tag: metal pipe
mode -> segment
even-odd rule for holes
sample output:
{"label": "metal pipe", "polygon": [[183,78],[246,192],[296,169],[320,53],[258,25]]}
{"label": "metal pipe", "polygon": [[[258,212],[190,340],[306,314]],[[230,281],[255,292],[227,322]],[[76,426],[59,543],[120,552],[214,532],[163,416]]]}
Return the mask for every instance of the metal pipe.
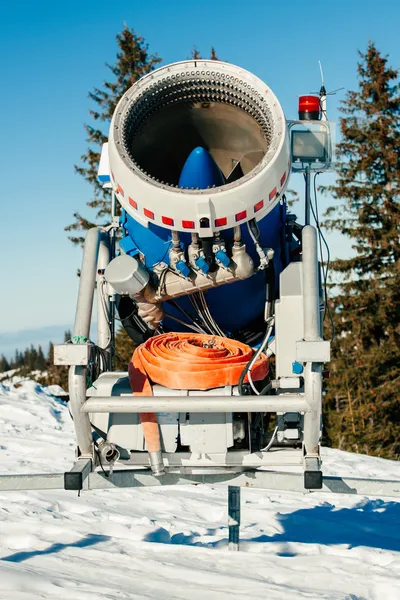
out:
{"label": "metal pipe", "polygon": [[[294,472],[267,470],[257,470],[253,468],[243,471],[243,467],[222,467],[207,473],[201,468],[197,473],[195,468],[174,468],[170,470],[162,478],[154,477],[150,471],[141,467],[137,469],[126,469],[114,470],[112,477],[107,477],[102,471],[90,472],[87,481],[89,490],[102,489],[128,488],[148,486],[197,485],[201,483],[211,485],[230,483],[239,487],[297,492],[304,493],[304,476],[302,472]],[[391,480],[363,478],[324,476],[322,492],[338,493],[354,495],[384,497],[400,497],[400,480]],[[50,473],[48,474],[0,475],[0,491],[40,490],[53,489],[64,490],[64,473]]]}
{"label": "metal pipe", "polygon": [[[302,229],[302,253],[303,273],[304,341],[320,341],[319,285],[317,237],[317,233],[314,227],[307,225]],[[319,444],[321,433],[322,387],[322,363],[310,363],[305,364],[304,375],[304,395],[311,410],[304,416],[304,426],[303,437],[306,457],[319,456]]]}
{"label": "metal pipe", "polygon": [[179,234],[177,231],[173,230],[171,233],[172,242],[173,244],[173,248],[176,249],[180,250],[180,241]]}
{"label": "metal pipe", "polygon": [[104,294],[104,287],[106,284],[104,277],[104,272],[110,261],[110,248],[108,236],[106,232],[102,232],[100,238],[100,242],[97,266],[97,274],[96,278],[97,288],[97,345],[101,348],[107,351],[108,357],[108,368],[111,368],[111,358],[110,347],[112,334],[111,327],[110,301],[109,296]]}
{"label": "metal pipe", "polygon": [[306,363],[304,370],[304,390],[305,398],[311,410],[304,415],[303,439],[306,452],[305,454],[306,458],[314,456],[319,457],[319,444],[321,436],[322,391],[322,363]]}
{"label": "metal pipe", "polygon": [[97,227],[89,230],[86,236],[84,247],[80,277],[77,306],[76,311],[73,333],[74,337],[80,337],[89,338],[94,293],[96,277],[98,254],[99,250],[101,230]]}
{"label": "metal pipe", "polygon": [[105,440],[101,440],[98,445],[98,451],[103,462],[112,463],[116,462],[120,457],[120,453],[118,449],[117,449],[115,445]]}
{"label": "metal pipe", "polygon": [[303,293],[304,305],[303,309],[304,319],[304,340],[309,341],[316,341],[320,339],[320,324],[319,301],[319,277],[318,271],[319,265],[318,261],[317,234],[316,229],[309,225],[303,228],[302,233],[302,254],[303,276]]}
{"label": "metal pipe", "polygon": [[240,486],[228,486],[228,519],[229,539],[229,543],[228,547],[230,551],[239,551],[240,531],[240,519],[241,515],[240,506]]}
{"label": "metal pipe", "polygon": [[86,367],[80,366],[71,366],[69,370],[69,380],[68,384],[69,396],[69,408],[73,419],[76,437],[76,443],[81,457],[93,458],[93,443],[89,416],[83,412],[83,408],[86,398]]}
{"label": "metal pipe", "polygon": [[176,298],[200,291],[204,291],[211,288],[231,283],[251,277],[254,273],[254,265],[252,260],[246,251],[246,246],[244,244],[232,248],[232,259],[233,263],[228,269],[219,268],[215,271],[204,274],[198,271],[192,272],[188,278],[184,278],[175,272],[171,271],[167,271],[163,277],[162,284],[156,297],[156,301],[165,301],[172,298]]}
{"label": "metal pipe", "polygon": [[148,397],[128,395],[110,397],[102,396],[90,396],[80,410],[85,413],[117,413],[172,412],[211,413],[236,412],[306,412],[310,410],[303,394],[281,394],[277,396],[244,396],[240,397],[206,396],[174,397]]}
{"label": "metal pipe", "polygon": [[200,246],[199,239],[199,234],[195,232],[194,231],[191,235],[192,245],[194,248],[198,250]]}
{"label": "metal pipe", "polygon": [[305,175],[305,224],[306,226],[310,224],[311,208],[311,177],[310,166],[308,165],[306,166]]}
{"label": "metal pipe", "polygon": [[[90,333],[90,329],[94,294],[101,234],[101,230],[98,226],[89,230],[85,239],[80,278],[77,304],[73,334],[73,341],[78,344],[81,339],[88,340]],[[75,428],[77,446],[81,457],[93,458],[93,444],[90,421],[88,415],[82,414],[81,409],[86,399],[86,367],[80,366],[71,366],[69,370],[69,382],[68,386],[70,399],[69,405]]]}
{"label": "metal pipe", "polygon": [[235,226],[234,229],[234,245],[236,246],[240,246],[241,244],[241,230],[240,226]]}

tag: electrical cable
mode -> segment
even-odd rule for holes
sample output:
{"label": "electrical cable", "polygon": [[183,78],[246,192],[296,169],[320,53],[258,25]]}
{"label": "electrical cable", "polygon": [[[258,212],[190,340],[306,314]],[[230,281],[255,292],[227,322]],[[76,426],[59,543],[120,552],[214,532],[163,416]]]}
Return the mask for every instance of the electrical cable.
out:
{"label": "electrical cable", "polygon": [[196,293],[189,296],[189,298],[197,313],[201,319],[211,335],[221,335],[210,313],[210,316],[208,316],[202,305],[199,294],[200,293]]}
{"label": "electrical cable", "polygon": [[[243,370],[240,376],[238,384],[239,394],[241,395],[245,395],[243,385],[246,374],[250,371],[260,355],[268,345],[268,341],[273,329],[274,321],[274,317],[272,317],[267,320],[267,330],[262,342],[260,346],[256,352],[247,364]],[[254,386],[251,377],[248,376],[249,382],[252,387],[253,391],[259,396],[259,393]]]}
{"label": "electrical cable", "polygon": [[[320,172],[315,173],[313,181],[315,210],[312,201],[310,202],[310,206],[316,225],[318,233],[320,257],[322,268],[323,281],[324,299],[324,310],[323,323],[327,313],[330,321],[332,334],[331,335],[331,343],[333,342],[335,335],[335,330],[332,313],[329,305],[328,284],[328,276],[331,257],[330,254],[330,249],[322,230],[319,221],[318,201],[316,185],[316,179]],[[325,246],[327,255],[326,261],[324,266],[324,260],[322,244]]]}
{"label": "electrical cable", "polygon": [[[194,317],[177,303],[174,299],[169,299],[171,300],[166,301],[174,305],[177,310],[178,310],[185,316],[196,326],[202,331],[199,332],[204,333],[208,333],[201,326],[197,319]],[[168,312],[167,314],[168,318],[170,315]]]}
{"label": "electrical cable", "polygon": [[203,305],[204,310],[210,321],[213,325],[217,332],[221,337],[226,337],[225,333],[223,331],[213,317],[210,311],[203,292],[200,289],[199,293],[199,297]]}
{"label": "electrical cable", "polygon": [[[267,332],[266,339],[266,343],[263,341],[256,353],[255,356],[256,358],[260,355],[264,348],[267,349],[268,347],[268,341],[270,336],[272,332],[273,325],[273,321]],[[247,374],[250,385],[252,389],[256,395],[261,395],[256,388],[252,380],[251,374],[252,366],[253,365],[251,365],[248,370]]]}
{"label": "electrical cable", "polygon": [[268,452],[270,449],[274,441],[275,441],[276,435],[278,431],[279,425],[283,417],[280,417],[278,420],[273,432],[271,438],[268,443],[264,448],[260,449],[260,452]]}
{"label": "electrical cable", "polygon": [[212,329],[208,323],[205,319],[201,311],[200,311],[196,301],[195,294],[192,294],[188,296],[190,302],[195,311],[195,312],[199,318],[200,321],[204,327],[206,333],[213,333]]}
{"label": "electrical cable", "polygon": [[96,454],[98,458],[99,464],[106,478],[109,478],[109,474],[104,468],[102,461],[100,452],[99,452],[97,440],[94,440],[95,450]]}
{"label": "electrical cable", "polygon": [[108,310],[107,310],[105,294],[104,289],[107,284],[105,279],[103,275],[100,281],[100,288],[99,292],[98,297],[100,297],[100,302],[104,315],[106,319],[108,330],[108,338],[106,348],[108,348],[111,342],[112,334],[111,335],[110,319],[110,315]]}
{"label": "electrical cable", "polygon": [[182,320],[177,317],[173,316],[170,314],[168,314],[168,318],[177,322],[194,331],[197,333],[201,333],[202,334],[207,333],[199,327],[197,327],[193,325],[191,325]]}
{"label": "electrical cable", "polygon": [[255,245],[256,249],[260,259],[260,268],[265,268],[265,264],[268,264],[268,259],[261,245],[260,236],[260,231],[257,223],[255,219],[251,219],[247,224],[248,231],[252,240]]}

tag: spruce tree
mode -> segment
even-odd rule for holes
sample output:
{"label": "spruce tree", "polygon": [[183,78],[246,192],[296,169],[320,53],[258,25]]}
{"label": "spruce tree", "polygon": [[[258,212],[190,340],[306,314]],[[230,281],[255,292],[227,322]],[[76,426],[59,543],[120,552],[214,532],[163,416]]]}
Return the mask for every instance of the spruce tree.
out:
{"label": "spruce tree", "polygon": [[46,360],[43,351],[42,347],[39,344],[37,355],[37,359],[36,368],[40,371],[41,371],[45,370],[46,366]]}
{"label": "spruce tree", "polygon": [[[75,244],[82,244],[84,240],[84,232],[97,224],[106,224],[110,223],[111,205],[111,196],[109,190],[103,190],[102,185],[98,182],[97,173],[102,144],[107,141],[109,126],[116,106],[121,96],[137,81],[143,76],[154,70],[161,61],[159,55],[149,53],[148,47],[143,38],[132,29],[125,25],[123,31],[116,36],[118,48],[117,59],[114,65],[105,64],[115,77],[112,82],[104,82],[102,88],[96,88],[88,94],[95,106],[89,111],[94,123],[85,125],[89,147],[86,153],[81,156],[82,165],[75,165],[75,171],[91,184],[93,189],[91,200],[85,204],[95,213],[91,219],[83,217],[79,211],[74,213],[74,222],[64,229],[73,234],[68,237]],[[121,327],[116,337],[117,357],[117,363],[120,368],[125,368],[133,351],[133,343]],[[199,51],[194,47],[192,51],[192,58],[201,59]],[[213,46],[210,55],[211,60],[219,60]],[[51,348],[49,354],[53,352]]]}
{"label": "spruce tree", "polygon": [[[193,46],[193,48],[191,54],[191,58],[195,60],[200,60],[205,58],[201,56],[200,52],[196,46]],[[214,47],[212,45],[210,53],[210,60],[216,60],[216,61],[220,60],[216,53],[216,51]]]}
{"label": "spruce tree", "polygon": [[349,92],[341,108],[342,116],[340,121],[341,141],[337,147],[338,162],[336,184],[328,188],[336,202],[326,213],[325,227],[339,232],[351,240],[354,253],[350,258],[337,260],[332,263],[334,289],[338,291],[331,303],[336,330],[327,399],[325,406],[327,433],[332,445],[348,450],[397,459],[400,455],[400,109],[398,71],[388,66],[388,58],[381,55],[374,44],[370,43],[358,66],[359,85],[357,90]]}
{"label": "spruce tree", "polygon": [[82,165],[75,165],[75,171],[93,186],[92,199],[86,204],[94,213],[93,221],[82,216],[78,211],[74,213],[74,222],[64,229],[69,232],[76,232],[68,238],[75,244],[83,244],[84,236],[78,234],[91,228],[97,223],[106,224],[110,223],[111,203],[111,196],[109,190],[103,190],[102,186],[97,179],[97,174],[102,144],[108,140],[108,129],[116,106],[121,96],[140,78],[153,70],[161,60],[157,55],[149,53],[148,47],[143,38],[125,25],[123,31],[116,36],[118,48],[117,59],[114,65],[105,64],[115,78],[111,81],[106,81],[101,88],[96,88],[88,94],[95,107],[89,111],[94,123],[85,125],[89,147],[87,152],[81,156]]}
{"label": "spruce tree", "polygon": [[6,371],[10,370],[10,365],[6,357],[5,357],[3,353],[0,358],[0,373],[6,372]]}

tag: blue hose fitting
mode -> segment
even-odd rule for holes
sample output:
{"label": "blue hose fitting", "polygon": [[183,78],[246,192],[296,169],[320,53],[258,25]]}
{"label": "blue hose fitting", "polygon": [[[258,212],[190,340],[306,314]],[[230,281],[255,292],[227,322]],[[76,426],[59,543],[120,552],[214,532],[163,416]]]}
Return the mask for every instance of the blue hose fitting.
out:
{"label": "blue hose fitting", "polygon": [[230,264],[231,261],[229,257],[224,249],[221,249],[216,252],[215,256],[218,263],[220,263],[223,267],[227,268]]}

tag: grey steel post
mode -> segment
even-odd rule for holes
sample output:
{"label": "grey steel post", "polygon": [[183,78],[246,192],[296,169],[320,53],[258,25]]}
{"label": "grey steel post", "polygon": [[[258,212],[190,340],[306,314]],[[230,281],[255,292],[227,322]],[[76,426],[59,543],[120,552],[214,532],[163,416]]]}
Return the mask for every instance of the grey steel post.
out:
{"label": "grey steel post", "polygon": [[316,229],[309,224],[302,229],[302,252],[303,274],[304,323],[304,340],[309,341],[316,341],[320,339],[320,325],[319,302],[319,267],[318,258],[317,235]]}
{"label": "grey steel post", "polygon": [[[314,227],[308,225],[303,228],[302,235],[303,288],[304,316],[304,341],[321,341],[320,331],[319,296],[319,270],[317,240],[317,233]],[[304,415],[304,443],[307,455],[319,456],[319,448],[321,417],[322,391],[322,363],[310,363],[306,364],[304,375],[304,384],[305,398],[311,410]]]}
{"label": "grey steel post", "polygon": [[[73,341],[78,344],[81,338],[85,341],[89,339],[95,285],[101,232],[100,228],[96,227],[88,231],[85,241],[82,261],[77,304],[73,334]],[[91,458],[93,454],[93,445],[89,415],[81,412],[81,408],[86,400],[86,367],[80,366],[71,366],[69,370],[69,384],[70,408],[74,423],[77,444],[81,456]]]}
{"label": "grey steel post", "polygon": [[307,164],[305,172],[305,224],[306,226],[310,224],[311,210],[311,175],[310,166]]}
{"label": "grey steel post", "polygon": [[238,486],[228,486],[228,517],[229,539],[229,550],[234,551],[239,551],[240,527],[240,491],[242,489]]}
{"label": "grey steel post", "polygon": [[88,413],[81,413],[81,408],[86,399],[86,367],[80,366],[70,366],[69,371],[69,381],[68,385],[69,393],[69,405],[74,424],[76,439],[76,443],[82,457],[92,458],[93,454],[93,443],[91,431],[91,427]]}
{"label": "grey steel post", "polygon": [[130,413],[153,412],[185,412],[190,409],[190,412],[197,413],[207,412],[211,413],[230,412],[306,412],[309,408],[308,403],[302,394],[281,394],[277,396],[232,396],[228,397],[218,396],[166,396],[153,396],[149,397],[128,395],[114,396],[99,396],[93,395],[89,397],[82,408],[82,413]]}
{"label": "grey steel post", "polygon": [[112,333],[111,328],[111,322],[110,303],[108,295],[103,294],[104,290],[103,286],[105,282],[103,274],[110,261],[110,247],[108,234],[102,231],[100,238],[99,252],[97,266],[97,274],[96,278],[97,286],[97,345],[106,351],[108,356],[108,363],[107,368],[111,370],[111,353],[110,349]]}
{"label": "grey steel post", "polygon": [[80,277],[77,306],[76,311],[73,333],[74,336],[82,336],[89,339],[95,285],[101,232],[100,228],[96,227],[89,230],[86,236],[84,247]]}

